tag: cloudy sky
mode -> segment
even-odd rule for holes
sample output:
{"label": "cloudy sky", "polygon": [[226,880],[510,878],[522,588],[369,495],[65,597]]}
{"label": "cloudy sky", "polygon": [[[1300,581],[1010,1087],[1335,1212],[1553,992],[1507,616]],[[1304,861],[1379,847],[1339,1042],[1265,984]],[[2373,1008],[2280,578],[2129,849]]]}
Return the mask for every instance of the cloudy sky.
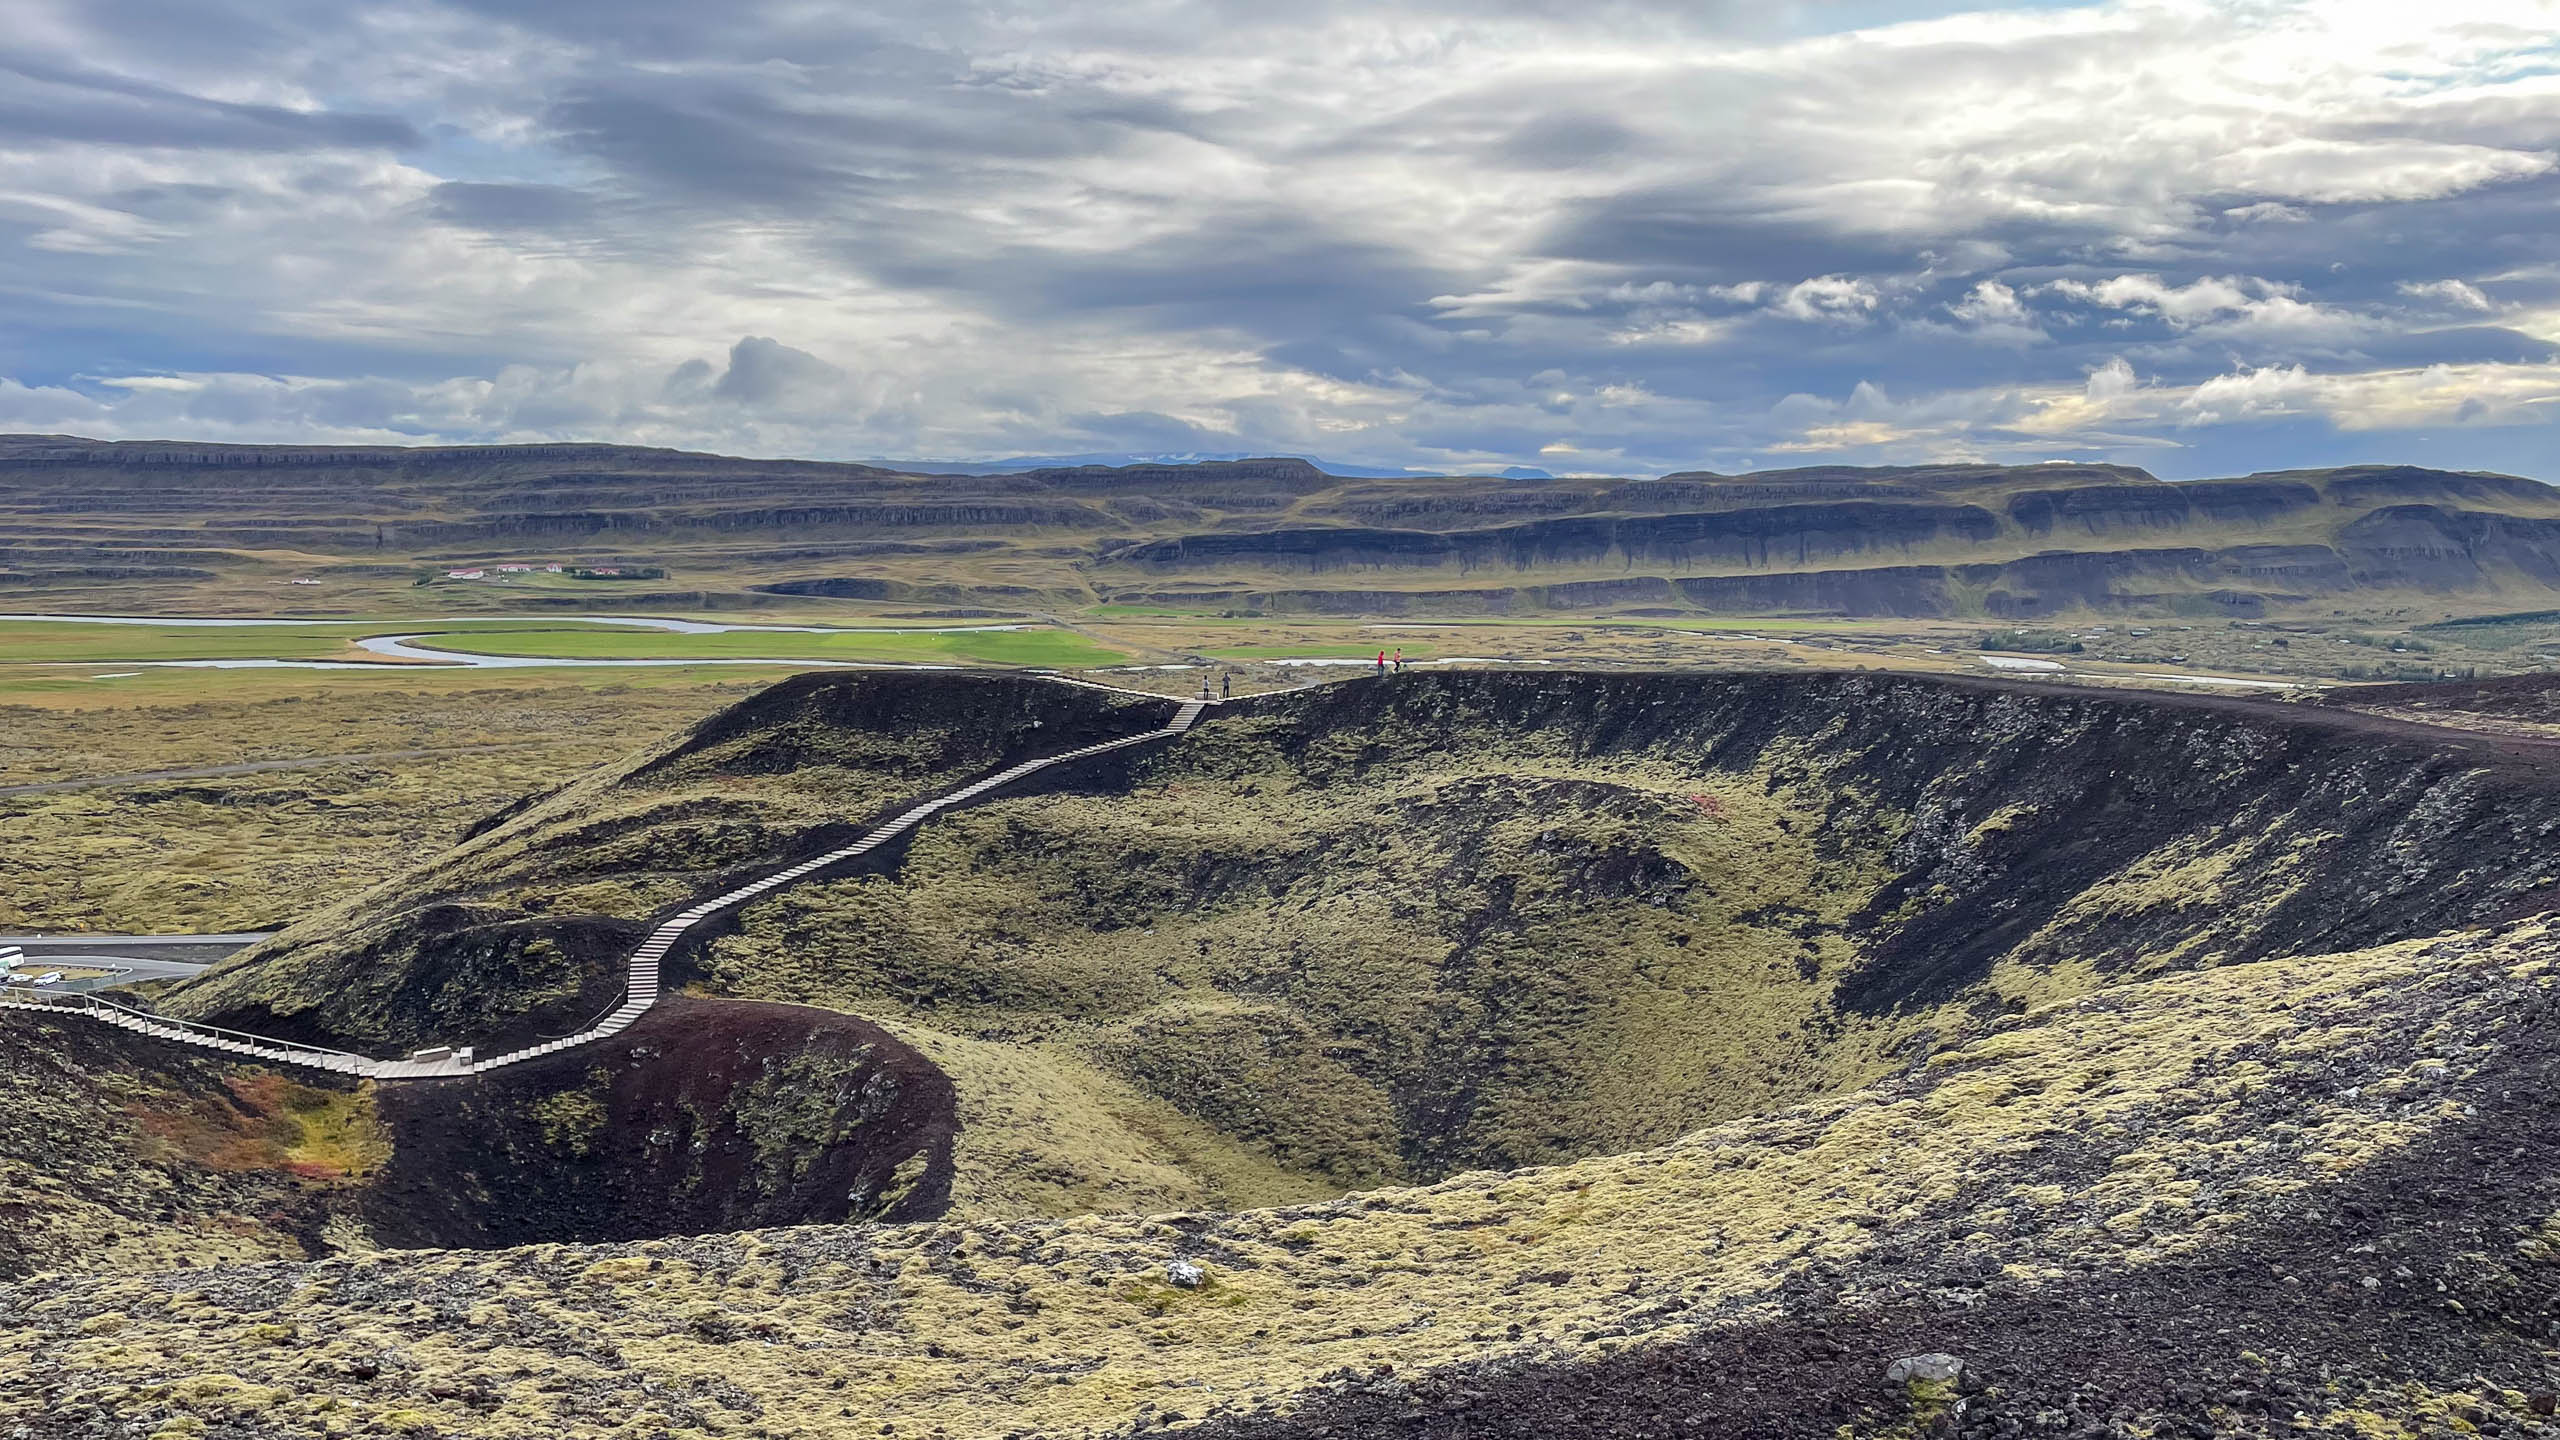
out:
{"label": "cloudy sky", "polygon": [[2377,459],[2560,476],[2560,0],[2151,0],[1978,9],[1926,0],[1110,0],[724,0],[0,0],[0,430],[254,441],[618,440],[771,455],[975,459],[1031,454],[1289,453],[1392,468],[1625,473],[1951,459],[2109,458],[2182,477]]}

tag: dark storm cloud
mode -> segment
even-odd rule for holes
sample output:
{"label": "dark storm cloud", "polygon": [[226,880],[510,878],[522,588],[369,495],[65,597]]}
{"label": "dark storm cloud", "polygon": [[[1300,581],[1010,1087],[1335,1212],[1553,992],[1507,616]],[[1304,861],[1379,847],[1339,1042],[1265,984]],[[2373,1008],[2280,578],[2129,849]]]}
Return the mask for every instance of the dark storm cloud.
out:
{"label": "dark storm cloud", "polygon": [[427,202],[436,219],[461,226],[495,231],[560,229],[585,224],[594,218],[597,206],[593,197],[577,189],[554,185],[503,183],[446,182],[433,188]]}
{"label": "dark storm cloud", "polygon": [[1080,95],[1029,97],[1000,86],[966,83],[949,69],[929,76],[884,76],[862,68],[821,81],[764,77],[627,76],[574,90],[544,111],[543,121],[557,145],[610,168],[636,196],[666,200],[743,203],[780,214],[829,218],[868,230],[906,205],[920,209],[1005,184],[1004,171],[1052,164],[1115,148],[1119,137],[1134,130],[1181,129],[1187,122],[1166,106],[1133,100],[1100,101]]}
{"label": "dark storm cloud", "polygon": [[0,136],[19,140],[198,149],[279,150],[332,147],[405,148],[423,143],[420,133],[405,120],[389,115],[331,111],[308,111],[224,101],[111,73],[0,52]]}
{"label": "dark storm cloud", "polygon": [[961,271],[914,264],[899,273],[918,281],[966,289],[1025,319],[1044,314],[1119,312],[1140,314],[1169,327],[1238,329],[1276,345],[1322,336],[1367,332],[1374,317],[1423,309],[1426,298],[1444,288],[1452,277],[1429,267],[1426,257],[1337,235],[1317,216],[1268,212],[1221,217],[1195,228],[1096,254],[1064,254],[1025,247],[1008,250]]}
{"label": "dark storm cloud", "polygon": [[2299,218],[2271,221],[2223,220],[2204,229],[2192,242],[2195,258],[2182,263],[2288,278],[2340,299],[2382,299],[2394,294],[2399,283],[2412,277],[2481,276],[2560,261],[2560,170],[2453,195],[2401,202],[2296,207]]}
{"label": "dark storm cloud", "polygon": [[727,368],[711,386],[711,394],[718,399],[750,407],[782,404],[818,397],[841,386],[847,377],[843,370],[810,354],[767,337],[744,337],[732,347]]}
{"label": "dark storm cloud", "polygon": [[1534,170],[1564,170],[1590,165],[1624,153],[1639,144],[1637,132],[1605,114],[1565,112],[1532,117],[1511,130],[1493,147],[1495,155],[1511,165]]}
{"label": "dark storm cloud", "polygon": [[1743,195],[1705,193],[1684,187],[1647,189],[1609,196],[1559,214],[1535,247],[1542,255],[1645,268],[1646,272],[1706,283],[1803,278],[1809,275],[1895,272],[1920,268],[1919,246],[1898,236],[1847,231],[1827,220],[1773,213],[1766,203]]}
{"label": "dark storm cloud", "polygon": [[828,157],[823,146],[813,143],[805,117],[789,117],[759,95],[733,90],[726,93],[670,99],[624,91],[592,91],[574,95],[550,110],[546,116],[562,144],[611,167],[643,193],[674,193],[687,199],[735,201],[798,210],[823,209],[864,178]]}

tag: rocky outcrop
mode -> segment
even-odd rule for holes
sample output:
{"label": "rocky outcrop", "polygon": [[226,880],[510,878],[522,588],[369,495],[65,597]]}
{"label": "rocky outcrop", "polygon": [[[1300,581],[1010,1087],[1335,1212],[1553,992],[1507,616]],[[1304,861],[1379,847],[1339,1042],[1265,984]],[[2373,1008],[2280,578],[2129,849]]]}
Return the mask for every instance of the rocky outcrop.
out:
{"label": "rocky outcrop", "polygon": [[1691,577],[1674,582],[1679,597],[1700,608],[1719,613],[1810,613],[1862,615],[1933,616],[1955,613],[1959,603],[1949,587],[1950,572],[1943,566],[1896,566],[1854,570],[1835,570],[1762,575]]}
{"label": "rocky outcrop", "polygon": [[2517,578],[2545,588],[2560,586],[2560,518],[2533,518],[2451,509],[2436,505],[2395,505],[2373,511],[2344,526],[2339,540],[2358,584],[2382,588],[2406,588],[2437,592],[2473,589],[2500,578]]}
{"label": "rocky outcrop", "polygon": [[2293,512],[2320,505],[2321,492],[2310,484],[2234,481],[2179,484],[2103,485],[2064,490],[2033,490],[2012,496],[2007,507],[2010,518],[2030,535],[2043,536],[2060,529],[2093,536],[2123,530],[2143,531],[2180,528],[2192,523],[2265,525]]}

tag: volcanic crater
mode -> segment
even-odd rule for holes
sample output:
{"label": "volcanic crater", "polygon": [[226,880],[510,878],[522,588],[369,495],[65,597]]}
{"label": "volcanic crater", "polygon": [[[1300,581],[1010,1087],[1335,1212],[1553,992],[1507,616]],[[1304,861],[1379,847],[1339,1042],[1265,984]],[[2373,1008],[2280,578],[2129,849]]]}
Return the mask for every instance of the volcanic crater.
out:
{"label": "volcanic crater", "polygon": [[[363,1222],[386,1243],[476,1246],[700,1233],[788,1223],[1247,1208],[1644,1149],[1713,1123],[1856,1090],[2037,1006],[2176,971],[2373,946],[2536,913],[2558,892],[2560,800],[2548,747],[2295,706],[1888,676],[1433,673],[1236,700],[1187,735],[1039,773],[897,843],[749,906],[670,959],[678,999],[629,1036],[491,1079],[385,1091],[393,1158],[364,1192]],[[705,892],[839,843],[878,817],[1006,762],[1161,725],[1170,703],[1001,675],[835,675],[790,680],[634,761],[494,817],[457,850],[179,991],[170,1006],[218,1023],[357,1047],[474,1040],[491,1047],[569,1030],[616,995],[618,956],[656,919]]]}
{"label": "volcanic crater", "polygon": [[[206,1433],[1084,1435],[1184,1428],[1221,1436],[1951,1436],[2551,1433],[2560,1324],[2560,935],[2560,750],[2554,742],[2312,706],[1878,674],[1404,674],[1235,700],[1189,731],[1044,769],[706,925],[667,961],[670,998],[623,1035],[490,1077],[359,1087],[301,1083],[59,1019],[12,1017],[0,1064],[0,1326],[0,1410],[85,1438],[182,1417]],[[620,956],[660,918],[1008,764],[1162,728],[1174,702],[1017,675],[835,673],[785,681],[638,756],[495,814],[458,847],[164,996],[171,1011],[374,1052],[570,1033],[618,994]],[[2451,693],[2383,696],[2401,714],[2454,715]]]}

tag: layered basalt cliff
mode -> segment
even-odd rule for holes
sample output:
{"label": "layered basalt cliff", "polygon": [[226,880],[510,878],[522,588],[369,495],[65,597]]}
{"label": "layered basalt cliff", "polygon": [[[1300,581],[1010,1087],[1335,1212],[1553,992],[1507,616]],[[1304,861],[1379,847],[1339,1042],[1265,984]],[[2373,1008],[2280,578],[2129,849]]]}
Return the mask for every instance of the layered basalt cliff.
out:
{"label": "layered basalt cliff", "polygon": [[1386,566],[1533,569],[1552,566],[1628,565],[1793,567],[1881,549],[1901,550],[1990,540],[1999,528],[1995,517],[1978,507],[1873,502],[1829,505],[1781,505],[1746,510],[1546,520],[1490,529],[1431,533],[1342,527],[1191,536],[1104,552],[1104,560],[1154,572],[1229,564],[1312,571]]}
{"label": "layered basalt cliff", "polygon": [[[242,447],[0,436],[0,554],[31,557],[0,570],[0,583],[30,592],[141,597],[347,563],[410,561],[423,579],[451,560],[601,558],[664,569],[703,604],[762,604],[767,596],[1072,605],[1149,597],[1175,580],[1258,609],[1350,613],[1518,613],[1612,608],[1627,585],[1653,604],[1717,613],[1793,612],[2014,619],[2063,614],[2325,614],[2341,602],[2518,608],[2560,593],[2560,490],[2519,477],[2373,465],[2170,484],[2127,466],[1815,467],[1732,476],[1693,472],[1653,479],[1339,478],[1299,459],[1029,469],[1018,474],[954,475],[605,446],[468,447],[449,449]],[[628,603],[633,597],[549,595],[555,605]]]}

